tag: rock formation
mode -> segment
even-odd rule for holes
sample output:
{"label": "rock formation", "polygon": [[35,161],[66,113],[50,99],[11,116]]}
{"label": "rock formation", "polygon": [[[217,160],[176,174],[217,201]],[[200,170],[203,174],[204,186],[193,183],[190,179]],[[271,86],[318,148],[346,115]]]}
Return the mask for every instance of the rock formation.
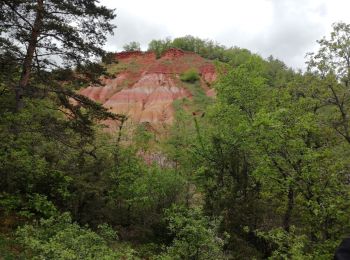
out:
{"label": "rock formation", "polygon": [[112,112],[121,114],[125,114],[134,122],[138,123],[147,122],[153,125],[164,124],[171,124],[174,117],[174,109],[172,105],[174,100],[184,98],[191,98],[191,93],[180,79],[180,75],[188,70],[193,68],[197,70],[200,76],[200,85],[208,96],[215,96],[214,90],[210,88],[211,83],[216,79],[215,68],[211,62],[194,53],[183,51],[179,49],[169,49],[157,60],[155,53],[137,51],[116,53],[115,58],[115,63],[108,66],[108,70],[115,76],[112,78],[102,78],[103,86],[91,86],[81,90],[80,93],[96,101],[101,103]]}

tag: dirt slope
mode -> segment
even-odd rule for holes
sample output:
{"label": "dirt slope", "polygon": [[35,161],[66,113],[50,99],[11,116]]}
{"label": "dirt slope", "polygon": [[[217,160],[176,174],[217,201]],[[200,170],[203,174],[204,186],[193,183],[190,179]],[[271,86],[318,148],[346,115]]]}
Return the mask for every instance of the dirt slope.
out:
{"label": "dirt slope", "polygon": [[101,103],[112,112],[125,114],[129,116],[130,120],[136,123],[147,122],[155,126],[165,124],[172,124],[174,117],[174,109],[172,105],[174,100],[184,98],[191,98],[191,93],[180,79],[180,75],[190,69],[194,68],[200,73],[200,86],[208,95],[213,97],[214,93],[210,86],[216,78],[215,68],[212,62],[205,59],[194,53],[184,51],[177,49],[171,49],[166,52],[158,60],[153,52],[142,52],[138,51],[130,52],[123,52],[115,54],[116,62],[108,66],[109,71],[115,77],[103,79],[104,86],[91,86],[81,90],[80,93],[92,99]]}

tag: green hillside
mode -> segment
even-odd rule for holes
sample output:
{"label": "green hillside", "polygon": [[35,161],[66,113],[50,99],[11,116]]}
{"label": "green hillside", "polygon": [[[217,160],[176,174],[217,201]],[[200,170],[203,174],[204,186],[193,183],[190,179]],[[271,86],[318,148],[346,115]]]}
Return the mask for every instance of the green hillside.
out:
{"label": "green hillside", "polygon": [[[319,41],[319,50],[306,56],[307,70],[298,72],[271,56],[266,59],[248,50],[237,47],[227,47],[191,36],[149,42],[149,51],[155,51],[158,62],[166,51],[172,48],[199,55],[216,66],[216,80],[207,87],[199,70],[191,64],[195,59],[175,64],[170,60],[162,65],[163,73],[181,72],[177,80],[191,96],[174,100],[174,121],[159,135],[156,128],[147,123],[137,124],[133,132],[128,132],[125,115],[113,113],[107,108],[83,95],[78,91],[128,69],[140,74],[141,65],[136,63],[126,65],[110,60],[111,56],[102,49],[107,34],[113,31],[114,11],[100,5],[95,1],[4,1],[0,4],[0,259],[314,259],[332,259],[340,243],[350,232],[350,199],[349,195],[350,143],[350,24],[334,23],[332,35]],[[101,122],[116,122],[116,131],[106,131]],[[130,52],[140,48],[135,42],[126,46]],[[119,87],[127,89],[134,78],[128,79]],[[210,97],[206,91],[214,88],[216,94]]]}

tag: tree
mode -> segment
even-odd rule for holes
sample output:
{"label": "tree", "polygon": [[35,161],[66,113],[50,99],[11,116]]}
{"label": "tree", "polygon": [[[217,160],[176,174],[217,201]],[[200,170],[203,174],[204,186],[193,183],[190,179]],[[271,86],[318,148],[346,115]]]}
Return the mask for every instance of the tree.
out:
{"label": "tree", "polygon": [[153,40],[149,43],[148,47],[148,51],[154,51],[156,55],[157,58],[160,58],[163,53],[168,49],[171,48],[172,44],[171,38],[167,38],[163,40]]}
{"label": "tree", "polygon": [[109,65],[113,63],[118,63],[118,62],[115,56],[116,56],[115,53],[111,52],[109,52],[105,54],[102,58],[102,62],[107,65]]}
{"label": "tree", "polygon": [[76,0],[72,1],[64,0],[51,0],[47,1],[41,0],[32,1],[14,0],[2,0],[0,3],[1,12],[0,25],[0,55],[3,56],[9,55],[15,59],[21,71],[18,81],[13,87],[16,94],[16,111],[23,109],[23,95],[30,84],[33,70],[37,73],[37,76],[43,76],[43,71],[48,70],[71,66],[78,66],[86,63],[90,63],[92,58],[101,56],[105,53],[101,48],[105,41],[108,33],[113,33],[114,26],[110,23],[115,16],[114,11],[103,6],[98,5],[98,1],[94,0]]}
{"label": "tree", "polygon": [[219,237],[217,232],[219,221],[211,221],[208,217],[204,216],[202,210],[199,208],[190,208],[188,209],[182,206],[173,205],[173,206],[165,211],[165,218],[168,223],[168,228],[174,236],[174,239],[169,247],[167,247],[167,252],[159,257],[161,259],[192,259],[196,260],[207,259],[224,259],[223,250],[224,240]]}
{"label": "tree", "polygon": [[124,51],[139,51],[141,50],[140,43],[136,42],[137,41],[133,41],[129,43],[124,45],[123,47]]}
{"label": "tree", "polygon": [[229,62],[233,65],[237,65],[241,64],[248,59],[252,54],[249,50],[236,47],[232,47],[228,48],[225,46],[211,40],[202,39],[189,35],[183,37],[179,37],[172,40],[169,37],[164,39],[158,40],[153,40],[149,43],[148,48],[149,51],[154,51],[159,59],[163,53],[167,50],[171,48],[177,48],[186,51],[194,52],[203,57],[212,60],[218,60],[225,63]]}
{"label": "tree", "polygon": [[[250,254],[255,251],[261,252],[250,257],[270,256],[276,253],[292,256],[296,247],[301,250],[298,254],[307,253],[317,258],[330,257],[334,251],[340,237],[350,228],[345,217],[348,213],[347,170],[349,166],[348,150],[341,141],[324,123],[324,117],[332,113],[332,108],[314,109],[321,103],[309,93],[321,90],[324,82],[313,76],[292,73],[278,63],[265,61],[257,55],[251,55],[244,63],[234,67],[224,66],[216,84],[217,96],[216,103],[210,107],[206,114],[209,124],[198,127],[198,141],[192,143],[192,149],[200,186],[204,191],[205,207],[206,213],[223,217],[223,229],[230,233],[231,240],[228,246],[246,248],[243,255]],[[305,242],[295,243],[301,237],[305,238]],[[287,238],[282,244],[280,239],[282,235]],[[267,232],[268,236],[260,236],[261,232]]]}
{"label": "tree", "polygon": [[320,101],[317,110],[321,110],[324,106],[331,107],[335,113],[328,113],[325,118],[328,124],[331,124],[335,131],[349,143],[350,143],[350,111],[349,102],[350,94],[349,90],[350,86],[350,24],[340,22],[333,24],[333,30],[329,39],[324,38],[318,41],[320,48],[317,53],[309,53],[308,67],[308,71],[315,74],[322,80],[320,83],[320,88],[312,95]]}
{"label": "tree", "polygon": [[[115,16],[112,10],[100,5],[94,0],[82,0],[70,1],[46,0],[28,1],[18,0],[12,1],[2,0],[0,4],[1,11],[0,24],[0,119],[1,138],[6,141],[0,143],[0,187],[2,191],[18,197],[21,205],[17,209],[28,206],[31,197],[35,194],[46,196],[60,209],[69,207],[66,200],[70,194],[69,187],[75,171],[77,177],[88,161],[92,164],[99,162],[96,153],[98,145],[95,141],[96,121],[109,118],[117,120],[119,117],[109,112],[102,106],[84,96],[78,94],[76,90],[86,84],[98,83],[100,75],[104,72],[103,67],[93,61],[104,53],[102,46],[106,40],[107,34],[113,32],[111,21]],[[85,177],[90,172],[84,171]]]}

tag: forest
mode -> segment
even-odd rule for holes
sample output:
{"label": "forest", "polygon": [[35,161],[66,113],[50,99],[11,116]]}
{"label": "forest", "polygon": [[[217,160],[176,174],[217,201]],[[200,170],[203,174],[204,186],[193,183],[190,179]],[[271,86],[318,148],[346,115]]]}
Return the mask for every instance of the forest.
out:
{"label": "forest", "polygon": [[[350,233],[350,24],[334,22],[332,33],[319,40],[317,51],[306,55],[307,70],[296,71],[272,56],[266,59],[244,48],[224,46],[216,42],[191,36],[152,40],[147,48],[159,58],[167,49],[174,48],[195,53],[215,64],[217,78],[213,86],[217,96],[213,99],[204,95],[198,84],[199,76],[195,69],[180,76],[194,95],[192,99],[179,99],[174,102],[175,120],[167,129],[167,134],[159,138],[141,124],[131,133],[122,125],[130,119],[125,115],[113,113],[99,103],[79,94],[78,90],[93,84],[99,85],[102,76],[109,76],[114,55],[102,49],[109,34],[113,34],[116,11],[100,5],[97,0],[0,0],[0,247],[0,259],[254,259],[332,259],[339,245]],[[162,155],[168,163],[146,163],[139,152]],[[112,120],[119,126],[115,132],[106,131],[103,120]],[[131,42],[123,48],[129,52],[141,49],[138,42]]]}

